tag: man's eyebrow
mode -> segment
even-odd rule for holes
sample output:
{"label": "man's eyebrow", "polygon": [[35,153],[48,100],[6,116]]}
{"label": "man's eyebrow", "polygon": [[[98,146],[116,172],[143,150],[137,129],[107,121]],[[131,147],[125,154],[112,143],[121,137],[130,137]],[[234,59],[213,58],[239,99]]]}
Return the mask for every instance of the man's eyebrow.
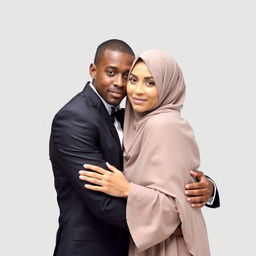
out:
{"label": "man's eyebrow", "polygon": [[113,69],[119,69],[115,66],[108,65],[107,67],[106,65],[106,69],[110,68]]}

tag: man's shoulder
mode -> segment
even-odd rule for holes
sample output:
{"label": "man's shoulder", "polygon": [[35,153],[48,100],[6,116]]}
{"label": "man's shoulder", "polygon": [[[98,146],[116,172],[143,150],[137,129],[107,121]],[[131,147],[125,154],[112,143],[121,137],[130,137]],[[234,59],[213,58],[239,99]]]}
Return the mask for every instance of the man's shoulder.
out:
{"label": "man's shoulder", "polygon": [[79,110],[81,106],[85,106],[87,105],[86,103],[86,99],[85,95],[81,92],[79,93],[69,100],[58,112],[67,111],[67,110],[76,111],[74,112],[79,111]]}
{"label": "man's shoulder", "polygon": [[73,115],[77,115],[77,114],[81,113],[81,109],[83,109],[83,111],[86,111],[86,103],[85,98],[83,101],[83,96],[81,92],[80,92],[70,100],[62,107],[61,107],[55,115],[55,118],[58,117],[69,114]]}
{"label": "man's shoulder", "polygon": [[56,120],[65,119],[65,120],[76,119],[90,119],[91,115],[95,115],[96,111],[93,111],[93,108],[89,97],[87,97],[83,90],[76,95],[71,99],[62,107],[59,110],[55,115],[52,122],[56,122]]}
{"label": "man's shoulder", "polygon": [[72,98],[62,107],[60,109],[56,114],[55,116],[63,115],[63,114],[67,113],[71,113],[77,115],[81,114],[83,115],[89,113],[87,112],[91,112],[91,104],[92,106],[91,95],[90,96],[89,91],[91,94],[91,91],[88,85],[86,85],[82,91],[77,94]]}

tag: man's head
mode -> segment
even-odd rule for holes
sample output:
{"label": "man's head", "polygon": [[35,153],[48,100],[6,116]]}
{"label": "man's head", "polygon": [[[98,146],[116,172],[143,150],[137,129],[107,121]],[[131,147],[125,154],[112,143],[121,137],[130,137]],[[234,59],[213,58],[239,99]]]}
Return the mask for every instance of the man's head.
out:
{"label": "man's head", "polygon": [[128,44],[120,40],[114,39],[103,42],[97,49],[95,55],[94,64],[90,64],[90,74],[92,78],[92,82],[97,91],[104,100],[110,104],[115,106],[119,105],[122,100],[126,95],[126,87],[128,74],[133,61],[135,56],[134,53]]}

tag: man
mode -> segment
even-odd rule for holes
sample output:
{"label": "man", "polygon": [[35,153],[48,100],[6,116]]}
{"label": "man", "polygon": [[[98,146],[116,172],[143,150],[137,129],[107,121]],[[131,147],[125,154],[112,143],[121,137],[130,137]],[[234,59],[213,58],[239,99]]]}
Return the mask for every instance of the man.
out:
{"label": "man", "polygon": [[[78,172],[85,163],[97,165],[106,169],[106,160],[122,171],[122,133],[121,126],[123,122],[123,113],[119,113],[119,117],[111,117],[111,108],[118,106],[126,94],[126,85],[128,73],[134,58],[133,50],[124,42],[119,40],[110,40],[101,44],[97,49],[94,61],[90,66],[90,74],[93,82],[88,82],[82,92],[77,95],[62,108],[56,115],[53,121],[50,142],[50,157],[53,169],[58,202],[60,210],[59,226],[54,256],[84,255],[95,256],[118,256],[127,255],[128,249],[129,234],[126,219],[126,203],[124,199],[112,197],[105,194],[89,191],[84,188],[84,182],[78,179]],[[195,172],[194,176],[201,181],[197,183],[189,184],[192,189],[186,191],[191,194],[190,201],[196,207],[200,207],[207,201],[213,190],[212,184],[206,180],[204,174]],[[218,195],[214,202],[213,207],[218,206]]]}

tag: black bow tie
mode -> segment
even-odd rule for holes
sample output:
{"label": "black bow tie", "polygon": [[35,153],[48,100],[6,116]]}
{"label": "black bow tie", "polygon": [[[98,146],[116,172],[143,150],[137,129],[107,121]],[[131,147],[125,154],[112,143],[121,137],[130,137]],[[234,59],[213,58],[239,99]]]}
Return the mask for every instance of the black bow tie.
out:
{"label": "black bow tie", "polygon": [[115,118],[120,122],[121,115],[120,117],[120,115],[122,111],[119,109],[114,108],[116,107],[111,107],[111,116],[110,114],[113,123],[115,122]]}

